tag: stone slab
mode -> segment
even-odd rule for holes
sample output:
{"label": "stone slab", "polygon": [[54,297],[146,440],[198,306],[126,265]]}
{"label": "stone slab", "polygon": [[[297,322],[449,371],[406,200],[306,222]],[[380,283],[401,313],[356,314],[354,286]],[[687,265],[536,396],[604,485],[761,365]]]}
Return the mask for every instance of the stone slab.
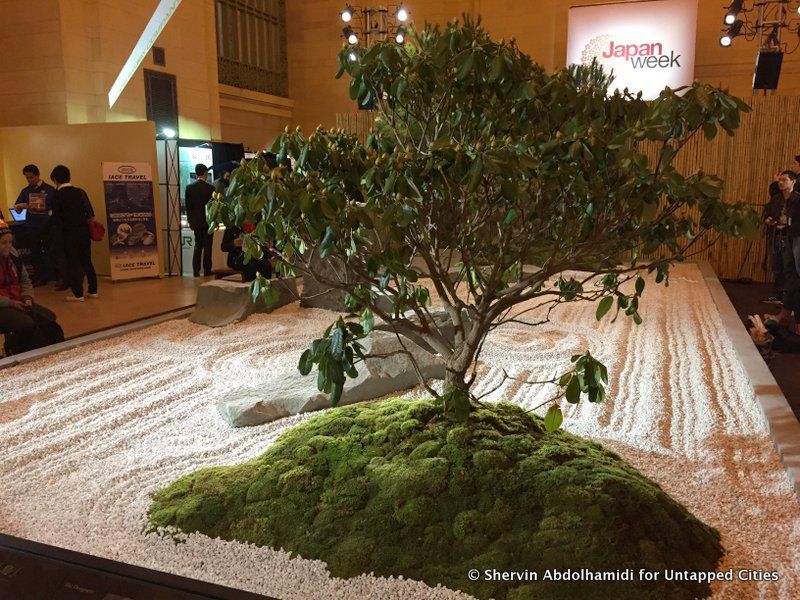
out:
{"label": "stone slab", "polygon": [[268,309],[262,301],[253,302],[250,291],[250,284],[222,279],[207,282],[199,286],[195,309],[189,319],[192,322],[213,327],[221,327],[237,321],[243,320],[251,314],[258,312],[270,312],[277,308],[293,302],[298,299],[297,283],[295,278],[271,279],[271,285],[276,287],[280,293],[277,303]]}
{"label": "stone slab", "polygon": [[[329,407],[330,403],[327,395],[318,390],[316,384],[316,370],[304,377],[296,368],[289,372],[281,374],[268,384],[256,387],[244,387],[230,391],[218,400],[217,407],[224,420],[233,427],[258,425],[289,416]],[[413,387],[419,384],[419,380],[407,355],[396,354],[385,358],[371,358],[357,366],[359,373],[357,378],[347,380],[339,405],[345,405],[376,398]],[[425,379],[442,379],[446,376],[443,360],[404,340],[406,347],[415,358]],[[390,354],[401,349],[396,335],[381,331],[373,331],[362,343],[367,353]]]}

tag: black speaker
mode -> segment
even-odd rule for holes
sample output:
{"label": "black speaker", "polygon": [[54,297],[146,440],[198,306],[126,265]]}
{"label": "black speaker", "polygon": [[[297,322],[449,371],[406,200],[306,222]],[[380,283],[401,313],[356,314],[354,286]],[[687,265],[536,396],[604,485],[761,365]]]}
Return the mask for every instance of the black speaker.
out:
{"label": "black speaker", "polygon": [[762,51],[758,53],[753,82],[753,89],[768,90],[772,90],[777,89],[783,57],[783,52],[771,51]]}

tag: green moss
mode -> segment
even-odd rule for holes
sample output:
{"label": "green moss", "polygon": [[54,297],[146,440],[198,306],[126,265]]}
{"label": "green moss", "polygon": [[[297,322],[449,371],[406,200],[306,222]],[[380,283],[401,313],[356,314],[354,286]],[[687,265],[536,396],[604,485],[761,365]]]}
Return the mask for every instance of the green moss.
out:
{"label": "green moss", "polygon": [[463,590],[481,598],[513,599],[602,598],[687,599],[709,595],[709,586],[683,582],[576,583],[468,581],[468,569],[511,571],[584,568],[599,571],[634,569],[714,570],[722,554],[717,532],[697,520],[651,481],[604,447],[564,432],[546,433],[541,421],[513,405],[503,404],[476,410],[465,425],[446,422],[434,401],[389,400],[334,409],[286,432],[264,455],[244,465],[206,469],[182,478],[156,494],[148,516],[152,524],[290,550],[306,558],[324,560],[335,577],[350,577],[369,572],[385,576],[402,576]]}

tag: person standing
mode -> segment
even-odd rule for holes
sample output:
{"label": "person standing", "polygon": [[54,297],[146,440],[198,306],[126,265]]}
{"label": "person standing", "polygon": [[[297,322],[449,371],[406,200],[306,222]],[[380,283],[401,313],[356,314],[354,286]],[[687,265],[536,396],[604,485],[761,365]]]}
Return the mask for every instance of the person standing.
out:
{"label": "person standing", "polygon": [[206,219],[206,206],[212,198],[215,188],[207,182],[208,174],[208,168],[203,164],[196,164],[195,171],[198,180],[188,185],[185,190],[185,200],[187,217],[190,227],[194,231],[193,273],[194,277],[200,277],[200,268],[202,263],[204,276],[212,275],[212,253],[213,233],[209,233],[209,225]]}
{"label": "person standing", "polygon": [[773,195],[769,203],[765,208],[763,215],[767,233],[767,244],[771,257],[772,268],[774,275],[774,294],[766,301],[776,303],[782,300],[788,287],[798,276],[791,237],[793,229],[800,238],[800,223],[793,223],[792,217],[800,208],[800,194],[793,190],[797,177],[793,171],[787,170],[780,174],[777,182],[779,191]]}
{"label": "person standing", "polygon": [[31,254],[31,263],[34,269],[35,285],[44,284],[56,279],[52,243],[49,228],[53,197],[56,191],[54,187],[41,180],[39,168],[33,164],[29,164],[23,167],[22,173],[29,184],[20,191],[16,201],[15,210],[27,209],[27,214],[24,225],[27,230]]}
{"label": "person standing", "polygon": [[72,294],[65,297],[67,301],[84,302],[83,279],[86,278],[88,285],[87,298],[98,298],[98,283],[96,273],[91,260],[91,239],[87,220],[95,215],[85,191],[72,185],[70,169],[63,165],[58,165],[52,170],[51,179],[56,185],[57,191],[54,199],[52,220],[62,245],[67,276],[65,283],[69,284]]}
{"label": "person standing", "polygon": [[[794,191],[800,193],[800,155],[795,155],[791,169],[787,169],[794,173],[796,177],[794,185]],[[775,173],[774,179],[770,184],[768,189],[770,198],[779,193],[778,179],[786,171]]]}
{"label": "person standing", "polygon": [[[63,341],[63,331],[55,325],[56,317],[52,311],[34,302],[33,286],[23,263],[12,244],[12,232],[5,222],[0,221],[0,332],[6,336],[5,347],[7,354],[19,354],[52,343]],[[51,324],[45,329],[45,323]]]}

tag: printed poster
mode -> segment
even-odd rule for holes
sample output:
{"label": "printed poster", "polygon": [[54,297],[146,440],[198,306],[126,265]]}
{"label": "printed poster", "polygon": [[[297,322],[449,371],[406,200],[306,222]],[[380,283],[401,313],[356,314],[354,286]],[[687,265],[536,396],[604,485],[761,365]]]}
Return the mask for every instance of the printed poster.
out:
{"label": "printed poster", "polygon": [[107,219],[107,232],[110,250],[110,266],[112,281],[159,276],[158,254],[153,183],[150,163],[119,163],[103,162],[104,191]]}

